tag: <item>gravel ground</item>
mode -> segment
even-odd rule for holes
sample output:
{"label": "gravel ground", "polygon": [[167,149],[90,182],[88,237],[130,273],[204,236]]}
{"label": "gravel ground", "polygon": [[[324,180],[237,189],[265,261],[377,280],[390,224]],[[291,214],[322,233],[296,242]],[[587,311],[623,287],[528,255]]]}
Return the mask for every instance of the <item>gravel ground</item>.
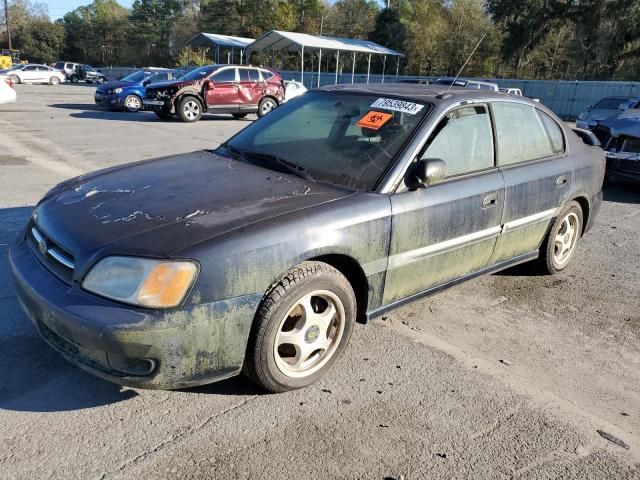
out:
{"label": "gravel ground", "polygon": [[605,187],[605,202],[593,230],[583,239],[571,268],[557,276],[542,276],[529,265],[475,280],[397,310],[367,326],[358,325],[345,356],[321,383],[300,391],[266,396],[240,377],[201,388],[172,392],[135,390],[106,383],[65,362],[41,341],[19,306],[10,283],[6,256],[8,245],[40,196],[50,187],[69,176],[138,159],[214,147],[248,122],[215,115],[193,125],[162,121],[150,113],[105,112],[92,106],[92,88],[84,86],[18,86],[19,103],[0,107],[0,421],[0,478],[174,479],[179,478],[351,478],[355,479],[480,478],[590,478],[623,479],[640,478],[640,235],[640,186],[616,180]]}

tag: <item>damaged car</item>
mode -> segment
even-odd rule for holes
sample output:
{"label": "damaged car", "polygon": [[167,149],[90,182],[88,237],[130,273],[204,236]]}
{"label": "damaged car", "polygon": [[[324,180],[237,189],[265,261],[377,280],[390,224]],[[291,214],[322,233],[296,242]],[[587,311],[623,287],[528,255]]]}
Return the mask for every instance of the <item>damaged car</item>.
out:
{"label": "damaged car", "polygon": [[323,87],[286,103],[251,124],[217,148],[120,165],[64,181],[45,194],[9,251],[9,262],[18,298],[44,340],[71,362],[109,381],[134,387],[172,389],[205,384],[244,373],[266,391],[279,392],[309,386],[334,366],[348,345],[355,322],[365,323],[389,310],[475,277],[534,260],[549,274],[566,269],[599,210],[605,166],[604,156],[590,132],[574,133],[547,108],[536,102],[491,91],[456,89],[443,93],[440,85],[381,84]]}
{"label": "damaged car", "polygon": [[597,128],[595,132],[601,140],[605,153],[607,169],[606,172],[608,176],[614,175],[631,179],[640,180],[640,111],[635,110],[619,116],[612,120],[602,122]]}
{"label": "damaged car", "polygon": [[158,83],[148,87],[143,102],[145,110],[153,110],[160,118],[169,118],[175,114],[182,122],[196,122],[206,113],[230,114],[238,120],[250,113],[256,113],[260,118],[285,101],[285,88],[284,81],[277,72],[264,68],[239,65],[211,65],[195,69],[175,81]]}

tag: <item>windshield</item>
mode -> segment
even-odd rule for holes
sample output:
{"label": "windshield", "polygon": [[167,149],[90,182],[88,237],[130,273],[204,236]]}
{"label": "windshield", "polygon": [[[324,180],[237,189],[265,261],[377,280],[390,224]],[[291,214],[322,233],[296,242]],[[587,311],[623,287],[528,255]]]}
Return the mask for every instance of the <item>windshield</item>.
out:
{"label": "windshield", "polygon": [[217,68],[214,66],[204,66],[191,71],[180,78],[180,80],[198,80],[203,78],[207,76]]}
{"label": "windshield", "polygon": [[408,139],[431,108],[422,103],[377,96],[342,92],[321,92],[308,93],[282,105],[259,121],[250,125],[221,147],[223,154],[235,154],[246,161],[277,170],[283,165],[287,165],[286,171],[347,188],[372,190],[390,166]]}
{"label": "windshield", "polygon": [[149,74],[143,70],[141,70],[130,74],[126,76],[121,79],[122,82],[131,82],[131,83],[143,81],[142,80]]}
{"label": "windshield", "polygon": [[608,97],[610,98],[605,98],[599,101],[593,108],[598,109],[616,110],[625,105],[631,103],[629,98],[622,98]]}

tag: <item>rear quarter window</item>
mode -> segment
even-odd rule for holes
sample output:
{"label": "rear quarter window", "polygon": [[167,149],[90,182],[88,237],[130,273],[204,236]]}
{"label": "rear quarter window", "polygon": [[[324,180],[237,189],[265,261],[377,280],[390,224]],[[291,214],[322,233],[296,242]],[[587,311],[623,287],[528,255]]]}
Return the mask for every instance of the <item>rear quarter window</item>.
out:
{"label": "rear quarter window", "polygon": [[563,153],[565,149],[565,141],[563,133],[561,127],[549,116],[545,113],[539,110],[536,110],[549,136],[552,146],[554,153],[559,154]]}
{"label": "rear quarter window", "polygon": [[493,102],[492,107],[496,129],[497,151],[497,162],[499,166],[510,165],[554,155],[551,143],[541,119],[533,106],[519,103],[503,102]]}

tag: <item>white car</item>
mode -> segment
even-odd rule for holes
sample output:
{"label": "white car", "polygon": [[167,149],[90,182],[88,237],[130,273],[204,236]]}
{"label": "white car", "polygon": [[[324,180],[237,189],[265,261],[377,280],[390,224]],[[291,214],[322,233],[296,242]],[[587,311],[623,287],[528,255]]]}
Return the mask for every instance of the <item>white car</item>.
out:
{"label": "white car", "polygon": [[307,91],[306,87],[300,82],[291,80],[284,80],[285,90],[285,97],[284,102],[285,102],[291,99],[299,96],[303,94]]}
{"label": "white car", "polygon": [[45,65],[33,64],[27,64],[23,65],[16,65],[6,72],[10,77],[14,83],[39,83],[57,85],[65,81],[65,75],[61,72]]}
{"label": "white car", "polygon": [[12,103],[16,102],[17,94],[13,87],[13,83],[10,77],[4,75],[0,75],[0,104],[5,104]]}
{"label": "white car", "polygon": [[510,88],[502,88],[499,90],[501,93],[505,93],[510,95],[519,96],[523,96],[521,89],[517,88],[513,88],[509,87]]}

